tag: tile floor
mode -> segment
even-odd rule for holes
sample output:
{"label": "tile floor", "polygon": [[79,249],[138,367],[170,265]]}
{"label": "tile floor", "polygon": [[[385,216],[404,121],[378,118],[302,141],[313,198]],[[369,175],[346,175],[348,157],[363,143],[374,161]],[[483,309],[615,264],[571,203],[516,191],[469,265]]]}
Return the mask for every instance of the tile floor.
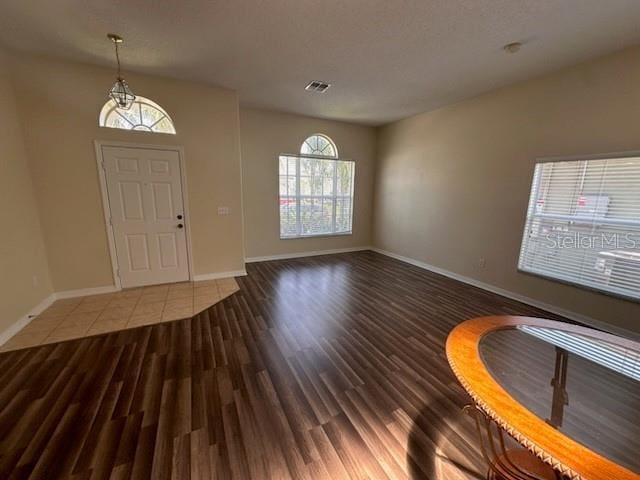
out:
{"label": "tile floor", "polygon": [[36,317],[24,328],[8,341],[0,347],[0,352],[30,347],[146,325],[191,317],[232,294],[240,289],[234,278],[221,279],[197,282],[187,282],[153,286],[124,290],[119,292],[58,300]]}

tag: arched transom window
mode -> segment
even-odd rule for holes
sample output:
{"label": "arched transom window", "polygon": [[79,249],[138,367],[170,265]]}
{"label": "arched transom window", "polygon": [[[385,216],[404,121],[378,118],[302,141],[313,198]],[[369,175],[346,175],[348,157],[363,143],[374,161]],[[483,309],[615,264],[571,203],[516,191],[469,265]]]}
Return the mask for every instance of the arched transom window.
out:
{"label": "arched transom window", "polygon": [[109,100],[103,107],[100,113],[99,121],[99,125],[103,127],[160,133],[175,134],[176,132],[173,122],[167,112],[156,103],[151,100],[141,96],[137,96],[131,107],[126,110],[117,107],[113,101]]}
{"label": "arched transom window", "polygon": [[307,138],[302,144],[299,154],[282,154],[279,158],[279,188],[280,238],[286,238],[351,234],[353,221],[355,163],[351,160],[339,159],[336,146],[327,136],[316,134]]}
{"label": "arched transom window", "polygon": [[315,134],[308,137],[303,143],[301,147],[301,154],[326,156],[331,157],[337,157],[338,155],[337,148],[331,139],[325,135]]}

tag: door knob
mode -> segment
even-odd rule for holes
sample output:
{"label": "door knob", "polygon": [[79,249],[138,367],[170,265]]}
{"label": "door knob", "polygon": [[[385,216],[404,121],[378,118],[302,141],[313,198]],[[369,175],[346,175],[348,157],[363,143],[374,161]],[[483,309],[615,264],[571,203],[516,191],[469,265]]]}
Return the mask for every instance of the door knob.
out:
{"label": "door knob", "polygon": [[181,220],[183,218],[182,214],[178,214],[177,217],[178,220]]}
{"label": "door knob", "polygon": [[176,226],[181,229],[184,227],[182,223],[181,223]]}

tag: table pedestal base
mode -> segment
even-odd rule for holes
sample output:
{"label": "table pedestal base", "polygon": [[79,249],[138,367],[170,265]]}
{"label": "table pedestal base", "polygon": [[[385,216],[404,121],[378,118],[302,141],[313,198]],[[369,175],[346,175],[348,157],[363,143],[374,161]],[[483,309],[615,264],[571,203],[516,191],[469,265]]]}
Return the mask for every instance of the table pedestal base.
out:
{"label": "table pedestal base", "polygon": [[497,425],[480,409],[474,405],[468,405],[462,410],[474,419],[480,443],[481,451],[488,465],[487,480],[561,480],[562,476],[527,450],[523,448],[507,448],[509,440],[505,438],[503,430]]}
{"label": "table pedestal base", "polygon": [[488,480],[518,480],[527,479],[550,480],[558,480],[558,476],[550,466],[544,463],[532,454],[527,449],[512,449],[498,456],[498,462],[493,462],[489,469],[487,477]]}

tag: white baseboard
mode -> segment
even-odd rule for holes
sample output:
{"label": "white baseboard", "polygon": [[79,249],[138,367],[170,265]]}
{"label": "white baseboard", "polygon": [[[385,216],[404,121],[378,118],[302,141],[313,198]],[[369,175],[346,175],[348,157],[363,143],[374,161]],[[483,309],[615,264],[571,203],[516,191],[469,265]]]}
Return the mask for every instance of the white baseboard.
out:
{"label": "white baseboard", "polygon": [[640,335],[636,332],[604,322],[600,320],[540,301],[524,295],[501,288],[475,279],[452,272],[412,258],[404,256],[378,248],[372,247],[371,250],[384,255],[424,269],[447,277],[479,288],[520,302],[564,317],[571,320],[617,335],[636,339],[640,338]]}
{"label": "white baseboard", "polygon": [[192,280],[196,282],[199,281],[210,280],[242,276],[246,276],[247,274],[246,270],[242,269],[242,270],[222,272],[211,273],[207,274],[195,275]]}
{"label": "white baseboard", "polygon": [[281,254],[265,256],[253,257],[245,258],[245,262],[249,263],[276,260],[307,257],[351,252],[368,250],[372,250],[372,247],[368,246],[363,246],[359,247],[354,247],[337,249],[333,249],[317,251],[311,251],[292,253]]}
{"label": "white baseboard", "polygon": [[110,293],[120,291],[120,289],[114,285],[109,286],[97,287],[83,289],[62,291],[54,294],[57,299],[61,299],[78,297],[101,294]]}
{"label": "white baseboard", "polygon": [[26,314],[5,330],[0,333],[0,346],[7,342],[11,338],[30,323],[33,318],[41,313],[45,310],[57,299],[56,294],[51,294],[34,307]]}
{"label": "white baseboard", "polygon": [[[447,277],[482,289],[550,312],[595,328],[626,337],[638,339],[640,335],[636,332],[609,324],[600,320],[552,305],[487,283],[449,271],[415,259],[374,247],[352,247],[354,248],[337,249],[258,257],[244,259],[247,263],[292,258],[296,258],[371,250],[381,254]],[[51,305],[55,300],[83,296],[115,292],[119,290],[115,285],[57,292],[50,295],[34,307],[26,314],[0,334],[0,346],[22,329],[35,317]],[[239,270],[235,271],[221,272],[193,276],[193,281],[199,281],[242,276],[247,276],[246,270]]]}

